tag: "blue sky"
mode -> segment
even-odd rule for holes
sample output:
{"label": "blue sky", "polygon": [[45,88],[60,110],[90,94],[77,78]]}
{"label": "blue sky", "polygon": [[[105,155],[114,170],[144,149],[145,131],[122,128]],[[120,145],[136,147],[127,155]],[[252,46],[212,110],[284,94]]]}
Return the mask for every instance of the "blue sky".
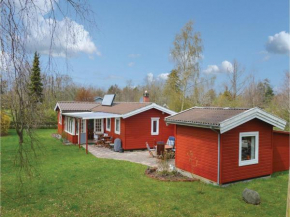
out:
{"label": "blue sky", "polygon": [[[215,65],[220,69],[209,74],[215,74],[217,78],[215,84],[216,88],[220,87],[226,79],[226,73],[222,71],[222,62],[237,59],[245,68],[247,73],[254,73],[258,79],[269,78],[275,90],[282,83],[283,75],[289,66],[289,24],[289,6],[287,0],[275,1],[263,1],[259,0],[235,1],[230,0],[216,1],[168,1],[163,0],[155,1],[114,1],[91,1],[90,3],[96,15],[97,29],[91,29],[84,27],[89,32],[91,39],[99,53],[89,53],[85,51],[69,59],[69,72],[63,67],[62,73],[69,73],[76,82],[86,85],[92,85],[97,87],[106,88],[115,83],[122,87],[126,85],[126,81],[132,80],[134,85],[143,84],[148,73],[152,73],[156,79],[161,73],[168,73],[173,69],[174,65],[169,56],[175,36],[189,20],[193,20],[195,30],[201,33],[204,49],[201,65],[202,76],[207,75],[203,72]],[[269,36],[274,36],[278,34],[270,41]],[[61,62],[63,58],[59,57],[57,61]]]}

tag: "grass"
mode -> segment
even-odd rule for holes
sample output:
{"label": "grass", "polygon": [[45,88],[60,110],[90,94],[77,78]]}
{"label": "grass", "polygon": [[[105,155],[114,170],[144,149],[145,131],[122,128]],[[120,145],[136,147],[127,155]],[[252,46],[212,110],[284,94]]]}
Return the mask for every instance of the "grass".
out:
{"label": "grass", "polygon": [[[184,183],[180,182],[163,182],[151,179],[144,175],[146,166],[128,162],[103,159],[98,159],[92,155],[86,155],[84,149],[80,149],[76,146],[63,146],[58,140],[50,136],[56,130],[37,130],[39,137],[42,141],[36,157],[32,163],[34,170],[34,177],[23,179],[23,186],[19,181],[19,167],[14,165],[17,147],[17,139],[16,134],[11,132],[10,136],[2,137],[2,179],[1,194],[2,216],[285,216],[286,206],[288,172],[275,173],[271,179],[260,179],[245,183],[238,183],[225,188],[217,187],[210,185],[205,185],[203,194],[198,193],[199,183],[195,182]],[[258,191],[261,197],[262,203],[258,206],[246,204],[242,199],[242,192],[245,187]]]}

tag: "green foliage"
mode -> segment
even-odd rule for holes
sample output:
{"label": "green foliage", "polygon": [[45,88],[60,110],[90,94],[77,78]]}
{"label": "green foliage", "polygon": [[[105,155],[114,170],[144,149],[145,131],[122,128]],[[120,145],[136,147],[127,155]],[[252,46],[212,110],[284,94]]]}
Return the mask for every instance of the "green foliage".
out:
{"label": "green foliage", "polygon": [[193,23],[194,22],[190,21],[182,28],[180,33],[176,35],[173,45],[174,46],[171,51],[171,56],[176,65],[177,74],[179,81],[179,85],[182,92],[181,97],[181,106],[180,110],[184,110],[185,101],[189,90],[192,87],[196,87],[199,77],[200,72],[199,61],[201,57],[203,49],[201,35],[199,32],[195,32],[194,29]]}
{"label": "green foliage", "polygon": [[34,57],[33,66],[31,70],[30,82],[29,87],[29,94],[32,99],[32,101],[37,102],[42,102],[43,100],[43,87],[41,75],[41,72],[39,64],[39,56],[37,52],[35,52]]}
{"label": "green foliage", "polygon": [[[20,169],[14,165],[15,156],[17,151],[17,138],[15,133],[6,137],[2,138],[1,181],[1,216],[8,216],[234,216],[238,217],[251,216],[285,216],[288,178],[288,172],[277,173],[268,179],[259,179],[248,182],[237,183],[225,188],[204,184],[201,195],[198,191],[199,182],[162,182],[148,178],[143,174],[147,167],[143,165],[124,161],[97,158],[90,154],[86,155],[84,148],[80,149],[76,146],[63,146],[60,140],[50,137],[55,130],[37,130],[37,136],[42,142],[42,149],[36,150],[38,158],[31,158],[30,162],[35,169],[34,177],[24,179],[21,186],[17,177]],[[243,201],[241,194],[245,187],[258,191],[262,199],[262,203],[258,206],[249,205]]]}
{"label": "green foliage", "polygon": [[10,127],[10,118],[4,111],[0,111],[0,117],[1,115],[0,123],[1,129],[0,136],[3,136],[8,134],[8,131]]}

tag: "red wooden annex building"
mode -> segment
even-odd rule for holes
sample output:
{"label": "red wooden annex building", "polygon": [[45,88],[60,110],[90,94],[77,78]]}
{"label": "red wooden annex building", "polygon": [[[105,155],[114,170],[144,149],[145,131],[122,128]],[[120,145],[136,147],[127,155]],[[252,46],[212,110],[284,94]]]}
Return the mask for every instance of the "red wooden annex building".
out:
{"label": "red wooden annex building", "polygon": [[289,132],[274,131],[273,126],[281,129],[285,129],[286,121],[257,108],[248,109],[238,108],[194,107],[166,118],[167,123],[175,126],[176,147],[175,164],[178,169],[186,173],[190,173],[195,175],[199,178],[217,184],[223,184],[243,180],[271,175],[274,172],[281,171],[289,169]]}
{"label": "red wooden annex building", "polygon": [[109,105],[105,105],[95,102],[58,102],[55,107],[55,109],[58,113],[58,134],[66,134],[69,141],[75,144],[84,144],[93,142],[95,135],[103,134],[105,133],[114,138],[112,139],[120,138],[123,150],[142,149],[146,149],[146,141],[152,147],[155,141],[167,141],[168,137],[173,135],[174,131],[174,125],[167,126],[165,122],[165,117],[175,114],[175,112],[151,102],[149,102],[149,93],[144,93],[143,102],[113,102]]}

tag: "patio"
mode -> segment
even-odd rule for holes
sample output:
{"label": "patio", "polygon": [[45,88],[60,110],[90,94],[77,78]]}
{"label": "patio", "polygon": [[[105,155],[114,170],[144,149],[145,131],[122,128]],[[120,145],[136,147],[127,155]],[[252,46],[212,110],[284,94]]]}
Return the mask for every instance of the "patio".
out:
{"label": "patio", "polygon": [[[128,161],[130,162],[142,164],[148,166],[156,167],[157,165],[157,159],[150,156],[147,150],[141,150],[130,152],[132,151],[126,151],[123,153],[115,152],[112,150],[108,148],[102,147],[100,146],[88,145],[88,151],[92,154],[98,158],[104,158],[111,159]],[[170,159],[169,162],[170,165],[175,166],[175,162],[174,159]],[[82,145],[83,148],[86,148],[86,145]]]}

